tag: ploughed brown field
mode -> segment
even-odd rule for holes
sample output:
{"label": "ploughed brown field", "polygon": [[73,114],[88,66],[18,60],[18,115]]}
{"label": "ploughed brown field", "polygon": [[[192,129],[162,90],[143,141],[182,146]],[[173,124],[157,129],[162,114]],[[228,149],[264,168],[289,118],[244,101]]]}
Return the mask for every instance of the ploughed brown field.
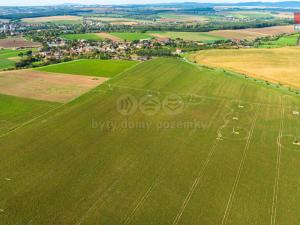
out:
{"label": "ploughed brown field", "polygon": [[0,47],[5,48],[17,48],[34,47],[39,47],[42,45],[39,43],[30,41],[23,39],[25,38],[19,37],[15,37],[17,38],[12,38],[0,39]]}

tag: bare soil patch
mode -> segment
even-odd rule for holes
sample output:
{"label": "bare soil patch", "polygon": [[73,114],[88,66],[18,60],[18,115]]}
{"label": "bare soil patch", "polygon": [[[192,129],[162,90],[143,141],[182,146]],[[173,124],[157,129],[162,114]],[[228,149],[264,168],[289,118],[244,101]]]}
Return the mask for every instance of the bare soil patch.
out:
{"label": "bare soil patch", "polygon": [[25,38],[19,37],[15,37],[17,38],[12,38],[0,39],[0,47],[5,48],[30,48],[39,47],[42,45],[39,43],[30,41],[23,39]]}
{"label": "bare soil patch", "polygon": [[170,39],[168,37],[161,34],[151,34],[153,33],[149,34],[154,37],[158,40],[161,41],[166,41]]}
{"label": "bare soil patch", "polygon": [[15,71],[1,72],[0,75],[0,93],[8,95],[16,96],[40,100],[42,100],[65,103],[75,98],[106,81],[109,78],[96,77],[73,75],[60,74],[44,72],[29,70],[19,70]]}
{"label": "bare soil patch", "polygon": [[105,39],[107,39],[115,41],[121,41],[119,42],[124,41],[118,37],[112,35],[108,33],[102,32],[101,33],[97,33],[95,34]]}

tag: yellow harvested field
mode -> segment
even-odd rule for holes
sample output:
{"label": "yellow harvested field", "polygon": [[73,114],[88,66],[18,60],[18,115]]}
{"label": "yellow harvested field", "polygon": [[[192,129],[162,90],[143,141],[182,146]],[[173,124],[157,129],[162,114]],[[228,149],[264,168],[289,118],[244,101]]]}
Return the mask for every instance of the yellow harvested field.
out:
{"label": "yellow harvested field", "polygon": [[47,17],[42,17],[30,18],[26,18],[22,19],[22,21],[27,22],[33,22],[31,23],[38,22],[36,23],[41,22],[58,21],[67,20],[73,21],[74,20],[81,20],[82,18],[83,17],[75,16],[51,16]]}
{"label": "yellow harvested field", "polygon": [[294,26],[292,25],[288,25],[290,26],[277,26],[262,28],[238,29],[240,30],[219,30],[215,31],[207,32],[209,34],[226,38],[231,39],[254,39],[259,37],[276,35],[284,33],[291,33],[295,32],[294,30]]}
{"label": "yellow harvested field", "polygon": [[300,47],[288,47],[284,48],[264,49],[253,49],[207,50],[196,53],[190,56],[190,60],[197,61],[198,64],[221,68],[245,74],[249,76],[279,84],[279,83],[290,87],[300,88],[300,63],[299,59],[300,51]]}
{"label": "yellow harvested field", "polygon": [[109,78],[94,77],[74,75],[59,74],[51,73],[29,70],[15,70],[17,71],[0,72],[0,93],[3,94],[22,97],[40,100],[42,100],[65,103],[75,98],[106,81]]}

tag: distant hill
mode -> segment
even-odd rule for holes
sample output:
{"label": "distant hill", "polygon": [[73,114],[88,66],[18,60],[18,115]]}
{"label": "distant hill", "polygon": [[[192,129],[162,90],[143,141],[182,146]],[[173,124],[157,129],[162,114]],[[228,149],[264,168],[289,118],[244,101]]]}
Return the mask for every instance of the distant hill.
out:
{"label": "distant hill", "polygon": [[[248,7],[267,7],[294,8],[300,8],[300,1],[290,1],[270,2],[266,2],[260,1],[254,2],[250,2],[230,3],[226,3],[225,0],[224,1],[224,3],[212,3],[206,2],[208,3],[188,2],[179,3],[177,2],[171,3],[151,4],[146,4],[146,6],[151,6],[160,7],[170,6],[183,8],[198,7],[206,7],[225,6]],[[124,8],[127,5],[123,5]]]}

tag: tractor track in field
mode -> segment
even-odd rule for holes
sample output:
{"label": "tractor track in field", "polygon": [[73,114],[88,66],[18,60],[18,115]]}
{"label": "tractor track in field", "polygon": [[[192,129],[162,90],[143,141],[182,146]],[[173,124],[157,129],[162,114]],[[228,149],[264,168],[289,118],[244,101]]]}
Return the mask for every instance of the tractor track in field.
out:
{"label": "tractor track in field", "polygon": [[284,113],[284,109],[282,105],[281,110],[281,119],[279,133],[277,139],[277,149],[276,168],[276,173],[274,182],[273,193],[272,207],[271,216],[271,225],[276,225],[277,203],[278,197],[279,182],[280,176],[280,169],[281,159],[282,149],[281,140],[283,132],[284,124],[283,125]]}
{"label": "tractor track in field", "polygon": [[[185,210],[194,192],[198,186],[200,181],[203,176],[206,169],[212,157],[219,142],[218,138],[217,140],[216,138],[215,140],[209,151],[206,159],[203,165],[199,171],[196,178],[193,183],[190,189],[190,190],[184,200],[172,224],[173,225],[177,225],[181,218],[183,213]],[[215,118],[220,112],[223,108],[224,107],[220,107],[218,111],[214,114],[213,118]],[[212,124],[210,121],[209,126],[213,125]],[[224,105],[222,104],[221,104],[222,106]]]}
{"label": "tractor track in field", "polygon": [[232,206],[236,191],[238,186],[242,171],[244,167],[244,164],[246,160],[247,156],[247,152],[249,148],[253,134],[257,119],[258,112],[259,110],[259,105],[258,108],[256,110],[252,124],[249,132],[248,137],[246,141],[246,144],[244,148],[242,157],[238,170],[233,187],[228,200],[224,215],[222,220],[221,225],[226,225],[228,220],[229,214],[231,210]]}

